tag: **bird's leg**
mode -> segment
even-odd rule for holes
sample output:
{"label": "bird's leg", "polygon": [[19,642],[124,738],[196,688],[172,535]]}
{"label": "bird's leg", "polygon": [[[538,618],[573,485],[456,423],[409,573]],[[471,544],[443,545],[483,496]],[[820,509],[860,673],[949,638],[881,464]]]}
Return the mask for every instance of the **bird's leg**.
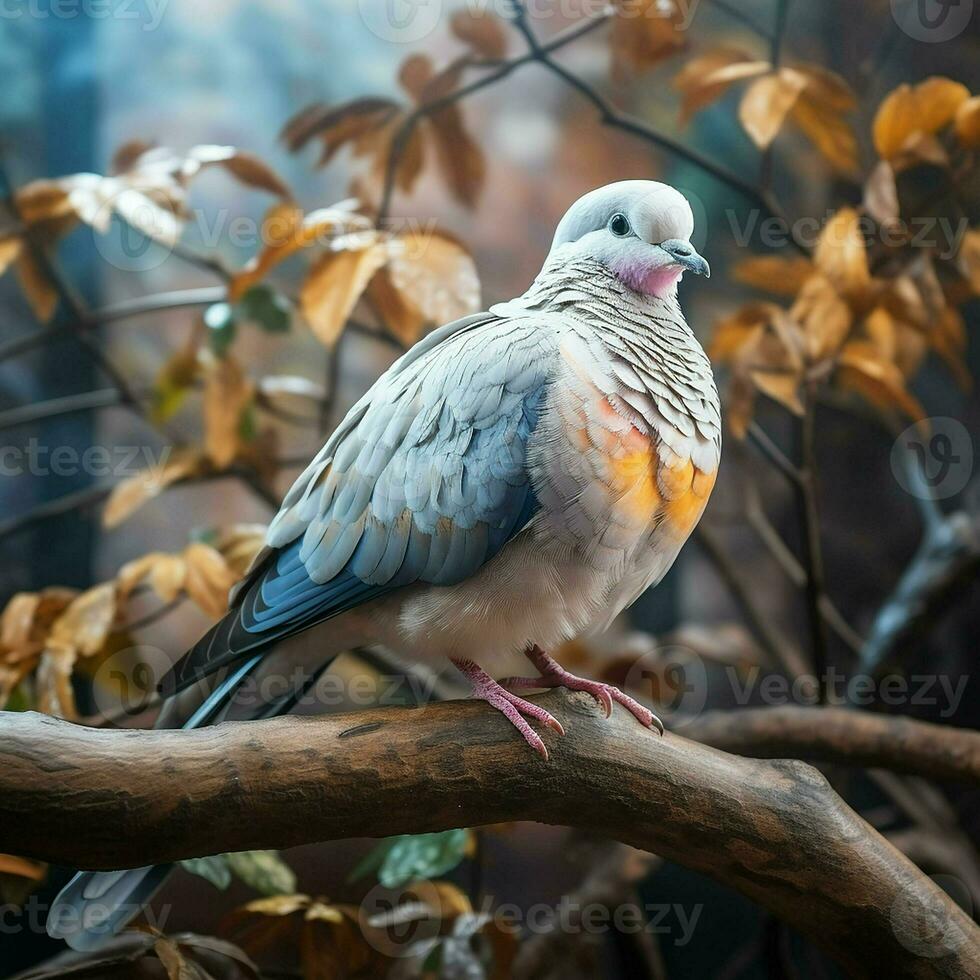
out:
{"label": "bird's leg", "polygon": [[452,663],[471,680],[473,697],[485,701],[498,710],[514,725],[531,747],[548,760],[548,751],[543,741],[522,715],[526,715],[563,736],[564,731],[560,723],[548,712],[534,703],[521,698],[505,689],[472,660],[460,658],[452,658]]}
{"label": "bird's leg", "polygon": [[509,677],[500,682],[501,686],[529,689],[564,687],[570,690],[588,692],[601,704],[607,717],[611,714],[613,701],[620,703],[646,727],[656,727],[662,735],[664,728],[662,721],[645,707],[614,686],[574,675],[566,670],[538,646],[532,645],[524,653],[540,672],[540,677]]}

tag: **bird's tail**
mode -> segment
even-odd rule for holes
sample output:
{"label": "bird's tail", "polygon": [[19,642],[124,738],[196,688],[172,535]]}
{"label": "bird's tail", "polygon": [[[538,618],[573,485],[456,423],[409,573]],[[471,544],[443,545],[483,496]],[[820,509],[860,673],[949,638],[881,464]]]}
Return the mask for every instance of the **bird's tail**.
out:
{"label": "bird's tail", "polygon": [[[96,950],[117,933],[143,909],[174,868],[173,863],[135,869],[107,872],[79,871],[56,897],[47,918],[46,929],[51,937],[64,940],[71,948],[80,951]],[[228,675],[181,726],[185,729],[198,728],[220,720],[229,707],[240,684],[257,666],[263,656],[257,654]],[[332,661],[332,657],[287,695],[259,706],[249,714],[254,719],[272,717],[288,713],[312,686]]]}

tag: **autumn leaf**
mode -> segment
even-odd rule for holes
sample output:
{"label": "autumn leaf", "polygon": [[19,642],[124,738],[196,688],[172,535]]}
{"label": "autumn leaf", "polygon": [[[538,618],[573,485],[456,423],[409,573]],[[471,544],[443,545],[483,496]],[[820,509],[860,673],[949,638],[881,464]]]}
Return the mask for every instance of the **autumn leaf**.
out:
{"label": "autumn leaf", "polygon": [[23,240],[13,233],[0,237],[0,275],[2,275],[18,257],[23,247]]}
{"label": "autumn leaf", "polygon": [[882,160],[876,165],[864,184],[863,207],[881,226],[888,228],[894,227],[900,215],[900,207],[894,169],[888,161]]}
{"label": "autumn leaf", "polygon": [[682,28],[685,24],[685,16],[676,0],[614,0],[615,13],[610,40],[614,75],[621,78],[629,71],[642,72],[653,67],[666,58],[681,50],[686,44],[686,36]]}
{"label": "autumn leaf", "polygon": [[833,167],[843,175],[854,176],[859,170],[859,150],[857,138],[853,128],[841,111],[817,95],[808,87],[800,95],[793,106],[791,115],[794,123]]}
{"label": "autumn leaf", "polygon": [[287,186],[271,167],[254,154],[232,146],[201,145],[190,148],[180,168],[180,178],[185,181],[189,180],[203,169],[214,166],[220,166],[244,185],[269,192],[282,198],[287,199],[291,197],[291,192]]}
{"label": "autumn leaf", "polygon": [[968,282],[975,295],[980,295],[980,228],[968,230],[963,236],[956,260],[957,268],[964,278]]}
{"label": "autumn leaf", "polygon": [[782,127],[788,115],[807,83],[805,75],[790,68],[781,68],[777,73],[757,79],[746,91],[739,108],[739,118],[744,128],[758,148],[767,149]]}
{"label": "autumn leaf", "polygon": [[769,72],[773,66],[767,61],[754,60],[738,49],[720,47],[708,51],[689,60],[674,79],[673,86],[682,96],[681,123],[685,123],[696,113],[720,99],[734,83]]}
{"label": "autumn leaf", "polygon": [[906,390],[903,376],[895,364],[883,359],[873,345],[865,341],[854,340],[846,344],[840,354],[836,376],[838,384],[843,388],[856,391],[873,404],[886,410],[898,409],[914,420],[926,419],[925,408]]}
{"label": "autumn leaf", "polygon": [[213,545],[222,555],[237,578],[241,578],[249,569],[265,543],[266,527],[261,524],[236,524],[218,531]]}
{"label": "autumn leaf", "polygon": [[38,710],[46,714],[71,720],[76,720],[78,716],[71,679],[78,652],[71,646],[63,647],[44,649],[38,663],[34,679]]}
{"label": "autumn leaf", "polygon": [[732,269],[732,278],[736,281],[776,295],[795,296],[800,290],[805,282],[814,273],[814,267],[811,261],[802,256],[786,257],[772,255],[753,257],[740,262]]}
{"label": "autumn leaf", "polygon": [[862,230],[860,214],[854,209],[845,207],[840,210],[827,222],[822,230],[814,251],[814,262],[817,268],[842,296],[858,300],[867,294],[871,281],[865,238]]}
{"label": "autumn leaf", "polygon": [[206,367],[203,404],[205,429],[205,449],[210,460],[220,469],[227,468],[239,454],[242,441],[242,417],[254,399],[255,386],[235,359],[229,356],[222,358],[213,358]]}
{"label": "autumn leaf", "polygon": [[790,310],[790,318],[801,327],[808,362],[817,363],[834,354],[848,336],[853,320],[853,315],[848,305],[841,297],[831,280],[826,275],[818,274],[807,280]]}
{"label": "autumn leaf", "polygon": [[117,610],[115,584],[110,582],[90,588],[76,597],[53,623],[47,641],[47,645],[62,648],[73,647],[80,656],[90,656],[102,650],[115,621]]}
{"label": "autumn leaf", "polygon": [[974,96],[959,105],[955,118],[955,130],[957,138],[961,145],[967,148],[974,149],[980,148],[980,96]]}
{"label": "autumn leaf", "polygon": [[141,472],[124,480],[115,486],[110,494],[103,512],[103,527],[114,528],[124,521],[141,506],[161,493],[166,487],[200,473],[207,462],[198,450],[174,450],[163,464]]}
{"label": "autumn leaf", "polygon": [[337,243],[336,248],[323,254],[311,267],[300,293],[300,309],[314,333],[325,346],[332,347],[339,337],[350,315],[374,274],[388,259],[388,246],[375,232],[363,235],[351,236]]}
{"label": "autumn leaf", "polygon": [[449,322],[480,309],[480,284],[473,259],[457,240],[443,232],[410,232],[397,236],[389,246],[389,258],[386,265],[375,274],[369,289],[370,297],[389,330],[407,347],[415,342],[427,328]]}
{"label": "autumn leaf", "polygon": [[21,249],[15,261],[15,268],[21,288],[39,322],[44,325],[52,318],[58,303],[58,293],[38,259],[30,249]]}
{"label": "autumn leaf", "polygon": [[0,874],[5,874],[36,881],[44,880],[47,865],[12,855],[0,853]]}
{"label": "autumn leaf", "polygon": [[917,85],[902,84],[887,96],[880,107],[873,124],[873,139],[876,150],[883,159],[895,159],[906,149],[911,138],[920,135],[931,136],[950,123],[955,117],[961,105],[970,98],[969,90],[962,84],[944,77],[932,77]]}
{"label": "autumn leaf", "polygon": [[493,60],[499,60],[506,54],[507,38],[501,20],[492,11],[480,7],[472,8],[468,6],[464,9],[456,11],[450,17],[450,29],[455,36],[482,57]]}
{"label": "autumn leaf", "polygon": [[206,613],[214,618],[218,618],[224,614],[227,609],[229,589],[237,582],[237,577],[229,567],[223,556],[214,548],[201,542],[195,542],[188,546],[182,555],[186,564],[186,581],[184,586],[189,597]]}

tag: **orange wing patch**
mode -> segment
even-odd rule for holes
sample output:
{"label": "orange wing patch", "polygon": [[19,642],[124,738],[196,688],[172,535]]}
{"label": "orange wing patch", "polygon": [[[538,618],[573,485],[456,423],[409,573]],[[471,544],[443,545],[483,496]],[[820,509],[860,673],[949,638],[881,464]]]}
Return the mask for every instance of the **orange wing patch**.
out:
{"label": "orange wing patch", "polygon": [[685,538],[689,535],[702,515],[715,482],[716,472],[706,472],[696,468],[690,459],[682,460],[676,458],[671,463],[661,465],[658,474],[658,481],[664,497],[664,510],[666,519],[672,529]]}

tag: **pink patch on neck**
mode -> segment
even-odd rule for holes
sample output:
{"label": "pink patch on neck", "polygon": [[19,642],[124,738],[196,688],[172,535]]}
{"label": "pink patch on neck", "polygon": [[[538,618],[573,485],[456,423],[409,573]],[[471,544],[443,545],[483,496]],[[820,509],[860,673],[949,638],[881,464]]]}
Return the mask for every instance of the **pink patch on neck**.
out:
{"label": "pink patch on neck", "polygon": [[684,271],[681,267],[674,265],[651,268],[637,267],[622,268],[614,270],[617,277],[632,289],[643,294],[661,298],[665,298],[673,292]]}

